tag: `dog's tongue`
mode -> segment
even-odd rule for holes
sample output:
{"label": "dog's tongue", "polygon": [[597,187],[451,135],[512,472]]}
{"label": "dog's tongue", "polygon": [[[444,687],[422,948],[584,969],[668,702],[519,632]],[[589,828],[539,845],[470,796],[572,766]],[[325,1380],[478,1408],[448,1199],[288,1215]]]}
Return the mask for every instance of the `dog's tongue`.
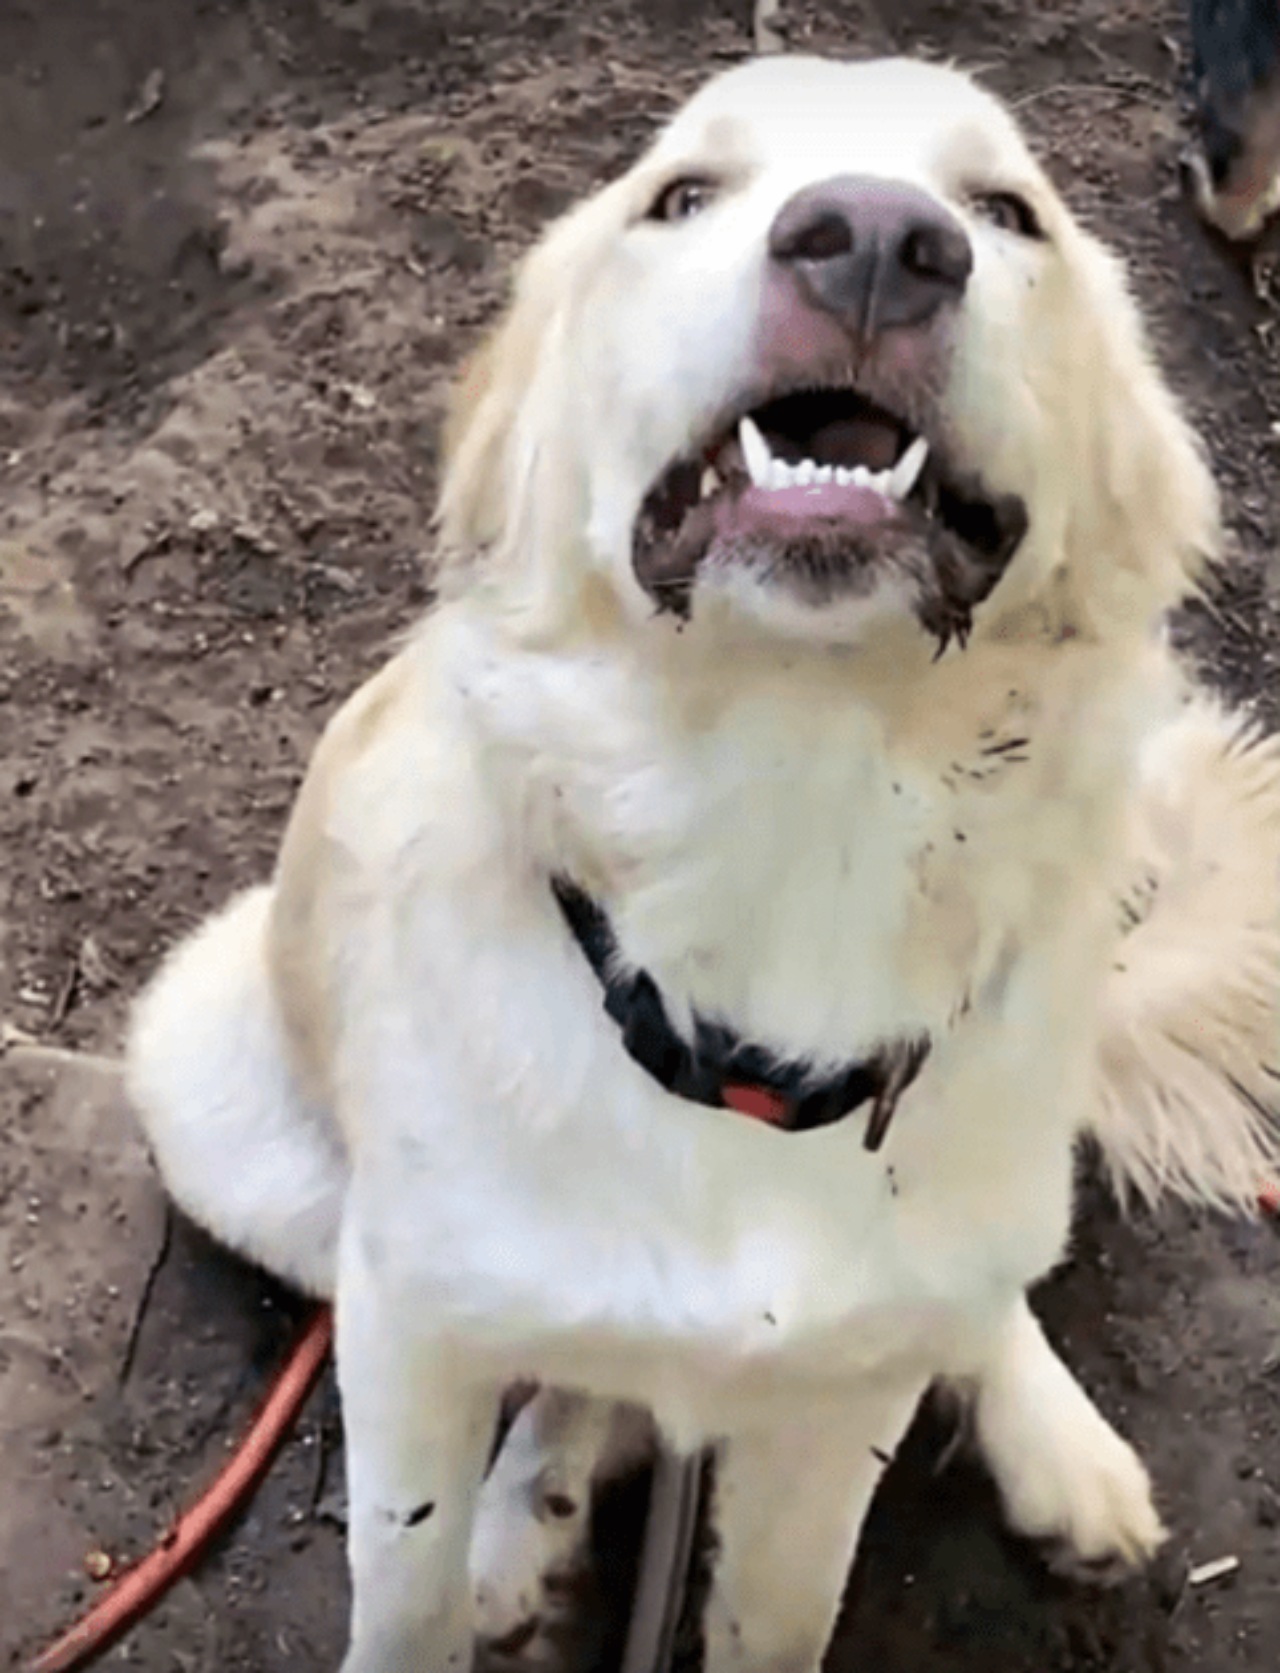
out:
{"label": "dog's tongue", "polygon": [[723,534],[748,532],[770,524],[792,525],[814,520],[835,521],[862,526],[875,525],[895,520],[901,510],[898,503],[874,489],[864,486],[832,484],[815,484],[774,489],[747,488],[739,495],[717,504],[717,523]]}

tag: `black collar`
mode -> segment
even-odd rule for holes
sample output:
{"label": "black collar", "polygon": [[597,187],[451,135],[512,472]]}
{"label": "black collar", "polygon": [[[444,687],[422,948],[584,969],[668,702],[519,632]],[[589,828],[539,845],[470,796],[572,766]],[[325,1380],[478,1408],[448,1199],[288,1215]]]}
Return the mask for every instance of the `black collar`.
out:
{"label": "black collar", "polygon": [[658,987],[646,970],[622,973],[617,941],[604,910],[572,882],[554,877],[551,885],[564,919],[604,989],[604,1010],[621,1028],[623,1045],[632,1058],[669,1092],[713,1108],[732,1108],[790,1131],[803,1131],[830,1124],[871,1102],[864,1142],[868,1150],[879,1149],[902,1094],[915,1079],[931,1047],[927,1036],[888,1043],[866,1060],[843,1067],[836,1075],[819,1081],[807,1063],[782,1061],[763,1047],[744,1041],[727,1026],[695,1016],[692,1045],[680,1036],[669,1021]]}

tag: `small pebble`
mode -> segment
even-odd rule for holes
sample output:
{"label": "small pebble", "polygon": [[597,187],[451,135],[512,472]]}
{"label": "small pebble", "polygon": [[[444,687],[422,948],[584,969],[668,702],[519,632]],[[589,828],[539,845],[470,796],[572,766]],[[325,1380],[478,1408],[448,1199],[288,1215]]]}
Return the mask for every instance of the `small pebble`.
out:
{"label": "small pebble", "polygon": [[93,1549],[86,1554],[83,1566],[86,1574],[92,1581],[103,1582],[109,1578],[113,1569],[113,1561],[109,1554],[99,1549]]}

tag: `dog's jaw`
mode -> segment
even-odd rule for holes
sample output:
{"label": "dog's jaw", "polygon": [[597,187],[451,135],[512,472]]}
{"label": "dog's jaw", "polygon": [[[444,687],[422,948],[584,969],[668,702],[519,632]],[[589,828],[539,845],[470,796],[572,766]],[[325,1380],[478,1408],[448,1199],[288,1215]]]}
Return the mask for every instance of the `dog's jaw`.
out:
{"label": "dog's jaw", "polygon": [[[743,575],[758,593],[776,593],[820,638],[825,614],[834,638],[844,637],[840,623],[870,620],[868,613],[837,608],[891,593],[944,650],[953,639],[965,642],[974,611],[998,582],[1028,530],[1027,506],[1016,496],[991,494],[976,473],[962,473],[949,461],[936,401],[910,397],[882,405],[847,381],[741,405],[740,415],[666,468],[643,501],[631,533],[634,576],[657,610],[688,620],[700,585],[730,590]],[[914,424],[898,414],[924,414]]]}

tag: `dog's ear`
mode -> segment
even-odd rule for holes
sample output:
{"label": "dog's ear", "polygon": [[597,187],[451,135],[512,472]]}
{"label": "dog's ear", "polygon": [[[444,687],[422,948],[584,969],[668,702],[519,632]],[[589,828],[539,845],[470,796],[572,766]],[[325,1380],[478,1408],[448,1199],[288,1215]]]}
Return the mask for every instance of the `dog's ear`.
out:
{"label": "dog's ear", "polygon": [[445,561],[456,569],[468,570],[480,556],[501,544],[515,510],[515,439],[521,400],[534,382],[540,346],[550,323],[550,309],[529,292],[528,273],[532,260],[521,273],[514,295],[503,316],[465,366],[453,392],[443,438],[443,484],[436,515]]}
{"label": "dog's ear", "polygon": [[624,220],[629,191],[624,180],[604,189],[553,224],[520,266],[508,309],[464,371],[456,389],[444,436],[444,477],[436,515],[445,574],[465,580],[482,563],[494,573],[504,572],[531,604],[534,595],[556,590],[568,577],[549,573],[567,565],[566,543],[577,486],[570,442],[576,382],[585,374],[572,353],[572,325],[584,290],[592,284],[602,253]]}
{"label": "dog's ear", "polygon": [[1090,239],[1085,242],[1082,278],[1091,295],[1083,316],[1088,322],[1076,346],[1080,381],[1076,396],[1084,405],[1078,434],[1086,438],[1087,453],[1075,463],[1087,476],[1091,492],[1073,495],[1072,527],[1068,530],[1068,615],[1085,630],[1125,623],[1145,627],[1192,592],[1221,547],[1218,493],[1204,450],[1155,360],[1146,329],[1120,262]]}

